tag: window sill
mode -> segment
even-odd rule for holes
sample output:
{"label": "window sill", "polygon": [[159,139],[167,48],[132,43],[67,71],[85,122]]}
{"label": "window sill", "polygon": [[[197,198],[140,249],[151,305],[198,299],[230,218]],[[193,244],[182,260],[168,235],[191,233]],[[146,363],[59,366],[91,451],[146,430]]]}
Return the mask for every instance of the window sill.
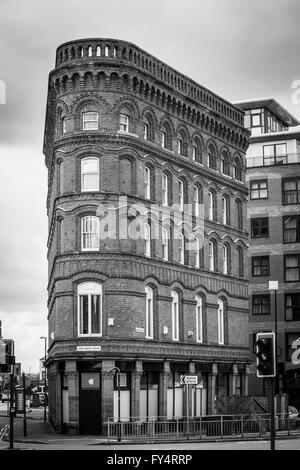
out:
{"label": "window sill", "polygon": [[137,134],[124,131],[120,130],[118,130],[117,133],[117,135],[127,136],[132,137],[139,138],[139,136]]}

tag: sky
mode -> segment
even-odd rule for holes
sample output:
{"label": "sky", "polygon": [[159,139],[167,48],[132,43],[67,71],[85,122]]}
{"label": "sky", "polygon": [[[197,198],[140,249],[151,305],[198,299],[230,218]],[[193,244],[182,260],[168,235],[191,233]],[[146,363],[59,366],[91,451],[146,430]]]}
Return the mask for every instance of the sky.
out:
{"label": "sky", "polygon": [[16,361],[21,362],[25,372],[38,370],[38,360],[44,353],[44,342],[39,336],[47,336],[47,225],[46,210],[47,174],[42,151],[48,78],[49,72],[54,68],[55,52],[58,45],[69,40],[88,37],[113,38],[130,41],[221,96],[231,101],[273,96],[300,120],[300,104],[292,100],[295,84],[300,78],[299,46],[300,42],[300,0],[109,0],[0,0],[0,221],[0,320],[2,320],[3,336],[15,340]]}

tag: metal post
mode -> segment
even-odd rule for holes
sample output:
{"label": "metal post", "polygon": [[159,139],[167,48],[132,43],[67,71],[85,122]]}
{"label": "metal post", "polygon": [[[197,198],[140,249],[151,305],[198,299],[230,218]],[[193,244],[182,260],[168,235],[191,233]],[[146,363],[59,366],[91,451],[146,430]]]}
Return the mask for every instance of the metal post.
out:
{"label": "metal post", "polygon": [[44,349],[44,422],[48,421],[47,420],[47,411],[46,394],[46,387],[47,383],[46,374],[46,360],[47,348],[46,341],[47,343],[47,338],[45,337],[40,337],[40,339],[44,339],[45,348]]}
{"label": "metal post", "polygon": [[275,394],[278,393],[279,393],[279,384],[278,365],[278,356],[277,347],[278,343],[277,338],[277,290],[274,290],[274,322],[275,342],[275,389]]}
{"label": "metal post", "polygon": [[118,389],[118,442],[122,441],[121,440],[121,421],[120,416],[121,412],[120,403],[120,369],[117,370]]}
{"label": "metal post", "polygon": [[[14,449],[14,422],[13,417],[14,419],[14,413],[13,409],[14,405],[14,396],[13,392],[14,380],[14,374],[13,372],[10,374],[10,442],[9,449]],[[12,371],[13,371],[14,371],[14,367],[12,364]]]}
{"label": "metal post", "polygon": [[23,407],[24,411],[23,416],[23,434],[25,438],[27,435],[27,429],[26,412],[26,386],[25,375],[24,371],[22,375],[23,393]]}
{"label": "metal post", "polygon": [[186,406],[187,422],[187,428],[186,432],[188,439],[189,437],[189,384],[186,384]]}
{"label": "metal post", "polygon": [[275,378],[271,377],[273,378],[270,378],[270,450],[273,451],[275,450],[275,415],[274,400],[275,392],[274,394],[275,384]]}

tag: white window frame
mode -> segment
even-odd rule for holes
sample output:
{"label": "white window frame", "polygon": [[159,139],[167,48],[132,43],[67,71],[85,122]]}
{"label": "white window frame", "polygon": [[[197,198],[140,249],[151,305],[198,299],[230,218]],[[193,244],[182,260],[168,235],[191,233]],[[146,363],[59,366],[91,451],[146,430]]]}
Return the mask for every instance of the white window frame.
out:
{"label": "white window frame", "polygon": [[168,254],[169,248],[169,240],[168,231],[164,226],[162,229],[162,250],[163,260],[168,261],[169,257],[169,252]]}
{"label": "white window frame", "polygon": [[162,131],[160,133],[160,144],[162,148],[166,148],[166,133]]}
{"label": "white window frame", "polygon": [[196,186],[194,186],[193,196],[194,210],[194,216],[198,217],[199,215],[199,188]]}
{"label": "white window frame", "polygon": [[184,264],[185,260],[185,243],[184,236],[181,232],[179,235],[179,262],[180,264]]}
{"label": "white window frame", "polygon": [[222,198],[222,219],[223,225],[227,225],[228,219],[228,200],[224,195]]}
{"label": "white window frame", "polygon": [[196,247],[195,252],[195,268],[200,268],[200,241],[198,237],[196,237],[195,240]]}
{"label": "white window frame", "polygon": [[210,271],[215,271],[215,243],[211,241],[209,241],[209,267]]}
{"label": "white window frame", "polygon": [[128,115],[124,114],[121,113],[119,116],[119,129],[120,131],[125,133],[129,133],[129,125],[130,119]]}
{"label": "white window frame", "polygon": [[229,252],[228,247],[227,245],[223,245],[222,249],[223,253],[223,274],[228,274],[228,263],[229,259],[228,258]]}
{"label": "white window frame", "polygon": [[66,132],[66,118],[64,117],[63,116],[61,120],[62,126],[62,134],[65,134]]}
{"label": "white window frame", "polygon": [[215,220],[214,219],[214,210],[213,206],[214,200],[214,196],[212,192],[210,191],[208,191],[208,219],[211,221]]}
{"label": "white window frame", "polygon": [[192,160],[195,161],[196,161],[197,147],[193,145],[192,148]]}
{"label": "white window frame", "polygon": [[182,211],[184,210],[184,184],[182,180],[178,180],[178,194],[179,206],[179,210]]}
{"label": "white window frame", "polygon": [[[99,117],[98,112],[94,111],[90,111],[88,112],[84,112],[82,115],[82,120],[83,130],[85,131],[89,131],[98,130],[98,121]],[[86,127],[87,122],[88,123],[95,123],[93,127]],[[87,119],[92,116],[90,115],[95,115],[96,117],[96,119]]]}
{"label": "white window frame", "polygon": [[196,342],[199,343],[203,343],[203,300],[202,296],[198,295],[196,297]]}
{"label": "white window frame", "polygon": [[151,228],[149,223],[145,222],[144,227],[145,246],[145,256],[150,257],[151,257]]}
{"label": "white window frame", "polygon": [[175,341],[179,341],[179,296],[177,292],[176,291],[172,291],[171,296],[172,294],[172,340]]}
{"label": "white window frame", "polygon": [[[78,337],[97,337],[102,336],[102,315],[103,317],[102,310],[102,297],[103,299],[102,290],[102,285],[97,283],[91,282],[86,282],[78,285],[78,291],[77,295],[78,299],[77,307],[78,313]],[[100,312],[99,313],[99,329],[100,329],[99,333],[91,333],[91,305],[92,295],[96,295],[100,296],[99,303]],[[80,297],[83,296],[88,296],[88,329],[89,333],[81,333],[81,306]]]}
{"label": "white window frame", "polygon": [[[99,191],[99,159],[95,157],[86,157],[81,160],[81,190],[82,192],[95,191]],[[96,175],[97,177],[97,184],[93,187],[89,188],[85,188],[84,181],[84,176],[87,175]],[[84,164],[88,162],[92,162],[96,162],[97,164],[97,168],[96,170],[84,171]]]}
{"label": "white window frame", "polygon": [[145,338],[149,339],[153,339],[153,290],[151,287],[147,286],[145,288],[146,299],[145,312]]}
{"label": "white window frame", "polygon": [[[89,216],[82,217],[81,220],[81,251],[98,251],[99,249],[99,219],[97,216],[87,215]],[[96,246],[90,247],[86,246],[87,244],[87,240],[90,239],[90,244],[92,244],[93,236],[96,236]],[[89,231],[87,230],[87,226],[94,223],[95,223],[96,230],[94,231]]]}
{"label": "white window frame", "polygon": [[149,128],[148,124],[144,123],[143,132],[143,136],[144,140],[148,140],[149,138]]}
{"label": "white window frame", "polygon": [[149,200],[151,199],[151,171],[149,167],[147,166],[145,166],[144,176],[145,190],[145,198]]}
{"label": "white window frame", "polygon": [[225,344],[224,331],[224,302],[222,299],[218,299],[218,344],[223,345]]}
{"label": "white window frame", "polygon": [[167,206],[169,205],[168,190],[169,181],[168,180],[168,176],[164,173],[162,173],[162,205]]}
{"label": "white window frame", "polygon": [[177,153],[181,155],[183,155],[183,143],[182,139],[177,139]]}

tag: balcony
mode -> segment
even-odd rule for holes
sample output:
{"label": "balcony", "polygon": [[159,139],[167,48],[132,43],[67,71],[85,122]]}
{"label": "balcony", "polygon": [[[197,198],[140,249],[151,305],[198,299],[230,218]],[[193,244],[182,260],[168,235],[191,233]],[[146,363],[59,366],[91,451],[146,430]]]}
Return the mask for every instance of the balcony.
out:
{"label": "balcony", "polygon": [[247,157],[246,162],[247,168],[273,166],[291,164],[300,163],[300,153],[291,153],[284,155],[271,155],[265,156]]}

